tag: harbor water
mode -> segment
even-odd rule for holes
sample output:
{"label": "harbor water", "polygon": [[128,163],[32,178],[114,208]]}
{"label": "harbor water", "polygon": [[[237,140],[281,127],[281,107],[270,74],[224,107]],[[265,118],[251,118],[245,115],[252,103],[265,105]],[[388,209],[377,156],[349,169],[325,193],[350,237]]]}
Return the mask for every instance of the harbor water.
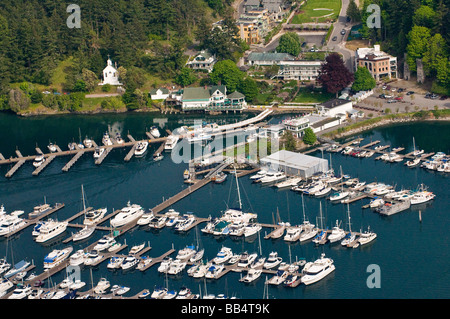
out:
{"label": "harbor water", "polygon": [[[309,262],[319,258],[322,253],[334,260],[336,270],[323,280],[310,286],[300,285],[296,288],[268,286],[269,297],[278,299],[423,298],[450,298],[449,218],[450,188],[450,175],[426,170],[419,167],[411,169],[400,163],[388,163],[370,158],[365,159],[318,151],[309,155],[327,158],[336,172],[342,168],[343,173],[367,182],[383,182],[400,188],[415,189],[422,183],[437,195],[433,201],[388,217],[382,216],[371,210],[361,208],[370,201],[365,199],[349,204],[352,231],[364,231],[369,226],[378,236],[372,243],[354,249],[328,244],[316,246],[311,242],[289,244],[282,239],[266,240],[264,235],[272,230],[264,227],[259,237],[234,239],[227,237],[218,238],[201,233],[202,224],[183,235],[167,227],[157,231],[137,226],[117,240],[130,246],[146,242],[153,248],[145,256],[158,257],[172,248],[178,250],[192,244],[205,248],[204,259],[213,259],[222,246],[230,247],[234,253],[262,251],[264,257],[274,250],[286,261],[304,258]],[[66,219],[82,210],[81,189],[83,184],[88,207],[108,207],[108,213],[126,206],[127,202],[139,204],[147,210],[189,186],[183,182],[183,173],[189,164],[175,164],[166,152],[163,161],[153,162],[152,155],[160,145],[153,144],[144,158],[132,158],[130,162],[123,162],[128,149],[114,149],[100,165],[95,165],[91,153],[83,155],[68,172],[60,171],[70,157],[58,157],[38,176],[31,176],[34,168],[31,162],[27,162],[9,179],[4,177],[10,166],[0,166],[0,202],[8,212],[23,210],[27,213],[46,200],[48,204],[64,203],[65,207],[51,216],[60,220]],[[50,141],[59,145],[65,151],[68,143],[89,136],[100,145],[103,132],[119,130],[124,138],[130,133],[135,139],[142,139],[151,126],[158,125],[165,136],[164,128],[172,130],[183,125],[192,125],[195,119],[209,122],[230,123],[248,118],[249,114],[212,117],[193,115],[129,114],[44,116],[24,118],[0,112],[0,153],[7,158],[15,155],[16,148],[24,155],[33,155],[37,145],[45,152]],[[131,287],[126,296],[134,295],[146,288],[152,291],[155,286],[167,286],[171,290],[178,290],[183,286],[189,287],[194,293],[223,294],[240,298],[259,299],[263,297],[265,273],[256,281],[249,284],[239,283],[240,273],[230,272],[217,280],[193,279],[184,271],[180,275],[167,277],[157,271],[158,264],[143,272],[136,270],[125,272],[107,270],[105,261],[90,271],[89,267],[82,268],[81,279],[87,283],[86,289],[104,277],[114,284]],[[361,146],[377,139],[383,145],[406,148],[401,154],[413,151],[413,135],[416,147],[428,152],[450,152],[450,122],[419,122],[378,128],[360,135],[363,139]],[[303,223],[302,198],[299,193],[255,184],[246,176],[239,179],[243,210],[258,213],[258,222],[272,224],[278,210],[281,220],[296,224]],[[43,259],[50,251],[72,245],[75,251],[86,247],[107,233],[98,229],[91,238],[81,242],[65,244],[61,242],[77,229],[68,227],[64,235],[49,243],[39,244],[34,241],[29,227],[8,240],[0,238],[0,257],[6,255],[8,261],[33,260],[36,274],[43,273]],[[209,184],[176,203],[172,208],[182,213],[193,212],[197,217],[220,216],[223,211],[238,204],[235,178],[229,178],[222,184]],[[325,227],[332,228],[338,219],[348,231],[347,205],[330,203],[327,199],[304,196],[305,214],[311,223],[319,223],[319,206],[321,202]],[[369,285],[373,271],[371,265],[378,266],[379,288]],[[53,284],[59,283],[65,278],[63,271],[51,277]],[[75,222],[83,223],[81,217]]]}

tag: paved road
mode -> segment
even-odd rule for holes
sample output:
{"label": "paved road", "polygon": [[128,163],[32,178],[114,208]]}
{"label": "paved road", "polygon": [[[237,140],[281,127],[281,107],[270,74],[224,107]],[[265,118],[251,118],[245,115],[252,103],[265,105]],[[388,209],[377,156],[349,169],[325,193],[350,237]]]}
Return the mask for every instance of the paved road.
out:
{"label": "paved road", "polygon": [[[355,52],[345,48],[345,44],[352,26],[347,20],[346,14],[347,10],[350,0],[342,0],[342,5],[340,14],[338,20],[334,23],[334,27],[333,32],[329,38],[327,46],[329,50],[335,51],[341,53],[348,69],[354,72],[354,60]],[[345,35],[341,35],[341,32],[344,28],[345,32],[346,30]],[[337,41],[332,41],[333,37],[337,37]]]}

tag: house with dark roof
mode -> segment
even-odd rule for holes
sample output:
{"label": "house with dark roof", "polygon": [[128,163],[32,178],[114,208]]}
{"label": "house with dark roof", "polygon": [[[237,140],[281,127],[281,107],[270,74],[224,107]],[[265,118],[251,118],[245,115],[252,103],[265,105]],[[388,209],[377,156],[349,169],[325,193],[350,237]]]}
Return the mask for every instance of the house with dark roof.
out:
{"label": "house with dark roof", "polygon": [[332,117],[342,117],[343,114],[345,116],[353,110],[353,105],[352,101],[343,99],[332,99],[332,100],[322,103],[321,103],[317,105],[317,109],[320,115]]}
{"label": "house with dark roof", "polygon": [[166,88],[155,88],[149,92],[152,100],[164,100],[168,98],[170,93],[168,89]]}
{"label": "house with dark roof", "polygon": [[217,86],[185,88],[181,99],[182,111],[240,111],[247,106],[244,95],[238,92],[234,92],[228,95],[226,86],[222,85],[217,85]]}

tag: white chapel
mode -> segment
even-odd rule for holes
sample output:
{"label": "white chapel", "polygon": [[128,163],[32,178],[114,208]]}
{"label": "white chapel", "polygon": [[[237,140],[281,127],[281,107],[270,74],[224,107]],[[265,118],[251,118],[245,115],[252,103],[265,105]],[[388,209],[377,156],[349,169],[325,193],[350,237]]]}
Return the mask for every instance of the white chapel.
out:
{"label": "white chapel", "polygon": [[119,75],[117,69],[114,67],[110,58],[108,58],[107,63],[107,65],[103,71],[103,81],[98,85],[103,85],[108,84],[116,86],[118,85],[122,85],[123,84],[119,82]]}

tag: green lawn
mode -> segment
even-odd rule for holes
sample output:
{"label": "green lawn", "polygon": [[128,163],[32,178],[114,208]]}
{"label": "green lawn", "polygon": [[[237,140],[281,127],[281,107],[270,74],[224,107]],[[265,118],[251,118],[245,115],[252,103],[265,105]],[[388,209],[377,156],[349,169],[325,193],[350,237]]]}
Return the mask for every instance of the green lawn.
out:
{"label": "green lawn", "polygon": [[325,93],[318,89],[316,90],[311,90],[307,88],[301,88],[299,92],[292,102],[299,103],[322,103],[334,98],[335,98],[335,94]]}
{"label": "green lawn", "polygon": [[[294,24],[311,23],[316,22],[320,23],[332,20],[336,20],[339,15],[341,8],[341,0],[309,0],[306,4],[299,9],[302,13],[297,14],[292,18],[291,23]],[[318,9],[325,9],[323,10],[316,10]]]}

